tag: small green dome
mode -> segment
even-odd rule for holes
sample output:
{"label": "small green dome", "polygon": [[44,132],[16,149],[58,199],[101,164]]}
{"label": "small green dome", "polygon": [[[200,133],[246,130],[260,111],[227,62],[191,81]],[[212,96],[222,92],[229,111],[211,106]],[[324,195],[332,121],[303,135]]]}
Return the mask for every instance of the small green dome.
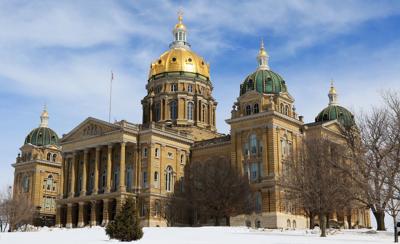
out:
{"label": "small green dome", "polygon": [[268,69],[259,69],[254,72],[246,77],[244,81],[240,86],[240,95],[244,94],[248,91],[254,90],[260,93],[272,94],[270,93],[276,94],[282,92],[287,92],[287,88],[285,82],[282,77],[278,74]]}
{"label": "small green dome", "polygon": [[341,106],[337,105],[330,105],[324,109],[319,113],[315,119],[315,122],[324,122],[328,121],[335,120],[337,119],[339,123],[346,127],[351,126],[353,126],[355,123],[353,114],[345,108]]}
{"label": "small green dome", "polygon": [[58,145],[59,138],[57,134],[51,129],[47,127],[38,127],[30,132],[26,137],[25,139],[25,143],[23,144],[30,144],[38,146],[54,145]]}

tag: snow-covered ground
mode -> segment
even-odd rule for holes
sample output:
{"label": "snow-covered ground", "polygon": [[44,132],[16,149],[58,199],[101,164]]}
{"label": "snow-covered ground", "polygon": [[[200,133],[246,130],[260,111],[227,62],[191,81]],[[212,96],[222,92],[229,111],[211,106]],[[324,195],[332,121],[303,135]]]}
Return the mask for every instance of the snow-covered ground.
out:
{"label": "snow-covered ground", "polygon": [[[332,244],[347,243],[355,244],[378,243],[393,243],[393,236],[392,232],[381,232],[377,233],[366,230],[349,230],[339,231],[324,238],[320,238],[316,231],[296,230],[260,230],[248,229],[244,227],[224,227],[174,228],[155,228],[144,228],[144,237],[136,243],[141,244],[160,244],[158,243],[173,244],[236,244],[243,243],[247,244],[254,243],[283,244],[296,243],[300,244],[311,243],[328,243]],[[0,233],[0,244],[41,244],[45,243],[60,244],[98,244],[115,243],[115,240],[111,240],[106,236],[103,228],[98,227],[93,228],[71,229],[49,229],[45,228],[35,232],[26,232]]]}

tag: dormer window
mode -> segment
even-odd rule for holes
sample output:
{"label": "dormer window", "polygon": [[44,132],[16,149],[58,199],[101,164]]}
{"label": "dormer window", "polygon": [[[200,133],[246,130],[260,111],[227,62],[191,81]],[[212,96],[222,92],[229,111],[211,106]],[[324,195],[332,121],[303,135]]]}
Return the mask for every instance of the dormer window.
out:
{"label": "dormer window", "polygon": [[253,112],[254,114],[259,113],[259,106],[257,102],[256,104],[254,104],[253,108]]}
{"label": "dormer window", "polygon": [[252,110],[250,105],[247,105],[246,108],[246,115],[251,115],[251,110]]}

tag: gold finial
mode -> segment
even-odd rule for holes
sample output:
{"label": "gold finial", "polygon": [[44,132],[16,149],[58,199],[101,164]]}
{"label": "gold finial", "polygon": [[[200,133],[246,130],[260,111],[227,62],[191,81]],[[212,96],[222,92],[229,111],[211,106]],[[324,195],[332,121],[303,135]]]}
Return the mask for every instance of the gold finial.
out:
{"label": "gold finial", "polygon": [[186,28],[184,24],[183,23],[183,12],[184,11],[180,10],[178,12],[178,22],[175,26],[175,29],[184,29]]}
{"label": "gold finial", "polygon": [[259,55],[262,56],[267,56],[267,54],[264,47],[264,42],[262,37],[261,39],[260,48]]}
{"label": "gold finial", "polygon": [[336,90],[334,86],[334,81],[332,78],[330,82],[331,84],[331,85],[329,93],[334,94],[336,94]]}
{"label": "gold finial", "polygon": [[182,10],[178,10],[178,19],[179,23],[182,23],[183,15],[183,11]]}

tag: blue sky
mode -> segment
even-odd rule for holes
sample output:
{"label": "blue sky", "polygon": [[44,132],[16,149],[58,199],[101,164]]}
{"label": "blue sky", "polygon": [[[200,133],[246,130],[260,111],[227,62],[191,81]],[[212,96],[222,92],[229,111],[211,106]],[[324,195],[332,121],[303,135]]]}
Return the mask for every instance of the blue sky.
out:
{"label": "blue sky", "polygon": [[137,123],[141,122],[141,100],[145,94],[145,86],[150,62],[167,49],[172,39],[171,31],[176,22],[178,9],[184,9],[184,21],[188,28],[188,40],[196,52],[210,62],[214,90],[213,95],[219,103],[217,111],[217,126],[220,132],[229,133],[229,128],[224,121],[230,116],[231,107],[239,93],[239,86],[246,75],[255,70],[260,39],[264,38],[266,48],[270,55],[270,68],[283,76],[287,83],[289,91],[296,100],[295,104],[298,113],[305,116],[306,122],[311,122],[317,113],[327,105],[327,95],[330,79],[334,79],[339,95],[339,102],[356,113],[380,102],[379,93],[384,89],[400,89],[400,1],[222,1],[110,1],[106,0],[78,1],[0,1],[0,111],[1,115],[0,126],[2,130],[0,144],[0,187],[11,184],[13,176],[13,164],[26,135],[39,124],[39,115],[45,102],[49,108],[51,126],[61,137],[90,115],[107,121],[110,70],[114,71],[115,77],[113,91],[113,120],[125,119]]}

